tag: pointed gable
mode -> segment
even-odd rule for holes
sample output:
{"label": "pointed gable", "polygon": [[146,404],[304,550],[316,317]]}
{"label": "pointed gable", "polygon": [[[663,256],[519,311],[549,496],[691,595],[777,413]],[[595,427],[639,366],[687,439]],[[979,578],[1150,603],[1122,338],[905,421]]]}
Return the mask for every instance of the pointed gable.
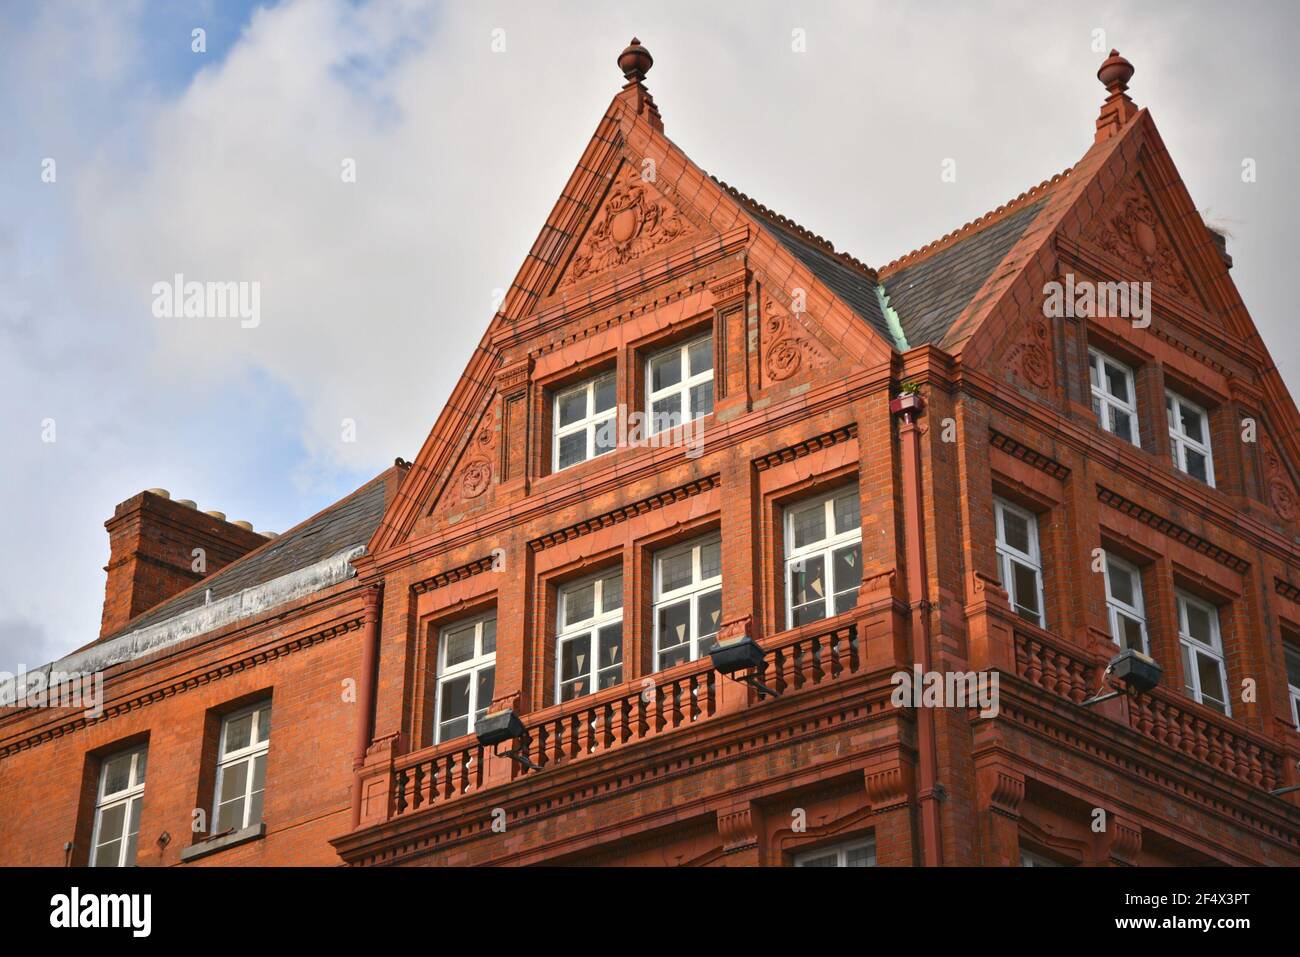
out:
{"label": "pointed gable", "polygon": [[614,176],[605,197],[593,216],[556,288],[561,289],[578,284],[632,263],[661,248],[697,234],[699,230],[676,206],[654,187],[652,178],[624,161]]}
{"label": "pointed gable", "polygon": [[657,107],[642,83],[643,70],[634,64],[625,87],[614,97],[412,467],[411,475],[371,542],[373,552],[393,547],[411,535],[419,522],[440,511],[452,514],[492,499],[489,490],[504,480],[507,456],[520,454],[519,448],[475,447],[475,437],[501,433],[511,412],[501,343],[523,341],[537,328],[560,317],[585,315],[618,303],[631,293],[696,271],[704,264],[740,254],[762,288],[764,314],[769,323],[762,350],[767,382],[814,374],[834,362],[876,364],[886,361],[897,344],[880,304],[874,271],[792,224],[781,224],[710,177],[665,136]]}
{"label": "pointed gable", "polygon": [[1168,294],[1196,300],[1198,305],[1203,305],[1194,287],[1189,270],[1178,253],[1169,232],[1140,172],[1115,191],[1107,206],[1094,217],[1083,230],[1080,240],[1097,247],[1113,261],[1116,277],[1131,281],[1149,281],[1160,286]]}

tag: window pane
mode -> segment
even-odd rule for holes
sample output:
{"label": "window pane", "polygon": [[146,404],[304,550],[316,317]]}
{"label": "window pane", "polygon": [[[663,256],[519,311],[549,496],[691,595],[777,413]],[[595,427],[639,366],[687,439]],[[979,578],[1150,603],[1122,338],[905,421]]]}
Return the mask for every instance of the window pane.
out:
{"label": "window pane", "polygon": [[1208,610],[1198,605],[1184,602],[1189,635],[1209,646],[1213,647],[1211,618]]}
{"label": "window pane", "polygon": [[495,667],[491,666],[478,670],[476,678],[476,718],[485,715],[493,699],[494,691]]}
{"label": "window pane", "polygon": [[721,595],[720,590],[714,590],[699,597],[697,601],[697,635],[699,639],[700,655],[707,653],[715,645],[714,637],[718,631],[721,611]]}
{"label": "window pane", "polygon": [[1011,561],[1014,586],[1014,598],[1019,614],[1036,622],[1041,622],[1041,611],[1038,598],[1038,582],[1036,570],[1019,562]]}
{"label": "window pane", "polygon": [[1180,642],[1180,646],[1185,689],[1187,694],[1194,697],[1195,693],[1194,678],[1192,663],[1192,652],[1190,646],[1185,642]]}
{"label": "window pane", "polygon": [[1119,632],[1114,636],[1123,650],[1134,650],[1145,653],[1141,624],[1135,619],[1121,612],[1116,611],[1116,622]]}
{"label": "window pane", "polygon": [[600,690],[617,685],[622,682],[622,669],[620,664],[607,669],[603,669],[598,672],[598,676],[597,689]]}
{"label": "window pane", "polygon": [[686,550],[660,559],[660,591],[665,593],[690,584],[693,579],[693,563],[691,550]]}
{"label": "window pane", "polygon": [[1208,474],[1207,463],[1205,455],[1188,447],[1184,447],[1186,471],[1190,476],[1208,484]]}
{"label": "window pane", "polygon": [[681,380],[681,354],[679,349],[674,349],[666,353],[654,358],[651,363],[651,388],[653,392],[678,384]]}
{"label": "window pane", "polygon": [[822,540],[826,537],[825,511],[824,503],[820,503],[797,510],[793,512],[792,521],[793,540],[790,547],[797,549]]}
{"label": "window pane", "polygon": [[261,709],[258,713],[258,728],[257,739],[259,743],[268,742],[271,729],[271,708],[268,706]]}
{"label": "window pane", "polygon": [[721,576],[721,547],[720,540],[701,545],[700,552],[701,582]]}
{"label": "window pane", "polygon": [[618,443],[618,425],[615,417],[612,416],[593,426],[593,440],[594,450],[593,455],[598,456],[616,450]]}
{"label": "window pane", "polygon": [[828,867],[833,868],[838,866],[838,856],[836,852],[832,851],[831,853],[805,858],[800,863],[800,867]]}
{"label": "window pane", "polygon": [[497,625],[495,617],[491,617],[483,621],[481,626],[482,634],[480,654],[485,655],[494,653],[496,645]]}
{"label": "window pane", "polygon": [[1205,704],[1214,706],[1216,710],[1223,711],[1222,705],[1226,700],[1226,695],[1220,663],[1211,656],[1200,652],[1195,654],[1201,691]]}
{"label": "window pane", "polygon": [[439,692],[440,696],[439,713],[440,721],[447,721],[451,719],[469,715],[469,701],[470,675],[466,674],[442,683]]}
{"label": "window pane", "polygon": [[622,661],[622,623],[617,623],[605,627],[599,630],[597,641],[597,667],[603,670],[620,665]]}
{"label": "window pane", "polygon": [[585,633],[571,640],[567,640],[562,643],[560,653],[560,678],[562,682],[570,681],[587,674],[590,664],[588,659],[590,652],[590,633]]}
{"label": "window pane", "polygon": [[1172,397],[1167,394],[1165,400],[1167,420],[1170,430],[1176,429],[1176,419],[1174,409],[1174,405]]}
{"label": "window pane", "polygon": [[690,346],[688,350],[689,356],[689,375],[694,376],[700,374],[712,368],[713,364],[712,339],[709,337]]}
{"label": "window pane", "polygon": [[1132,607],[1136,607],[1136,602],[1132,577],[1127,569],[1121,567],[1112,562],[1108,562],[1108,570],[1110,590],[1112,597]]}
{"label": "window pane", "polygon": [[264,791],[259,790],[250,795],[249,800],[249,806],[246,826],[254,826],[261,822],[263,814]]}
{"label": "window pane", "polygon": [[667,649],[689,641],[690,601],[681,601],[660,608],[658,614],[660,649]]}
{"label": "window pane", "polygon": [[1110,410],[1111,414],[1111,432],[1126,441],[1133,442],[1132,415],[1113,406]]}
{"label": "window pane", "polygon": [[244,815],[245,797],[241,792],[238,797],[228,802],[223,801],[218,811],[218,817],[216,833],[220,833],[232,830],[242,829],[244,825]]}
{"label": "window pane", "polygon": [[231,800],[244,794],[247,789],[249,765],[249,760],[242,760],[226,766],[221,769],[222,777],[220,791],[223,802]]}
{"label": "window pane", "polygon": [[1202,417],[1200,413],[1187,407],[1179,402],[1179,408],[1181,415],[1181,425],[1183,433],[1190,438],[1204,445],[1205,439]]}
{"label": "window pane", "polygon": [[[98,839],[101,844],[111,840],[118,841],[123,835],[123,827],[126,820],[127,807],[125,803],[120,803],[100,811],[100,818]],[[115,857],[113,864],[118,863]]]}
{"label": "window pane", "polygon": [[471,625],[444,632],[445,649],[444,664],[449,667],[462,663],[471,659],[475,656],[475,627]]}
{"label": "window pane", "polygon": [[838,593],[848,588],[856,588],[861,580],[861,547],[859,543],[839,549],[833,553],[833,576],[832,583],[834,591]]}
{"label": "window pane", "polygon": [[582,420],[587,414],[587,391],[585,385],[584,387],[561,394],[558,399],[558,426],[562,428]]}
{"label": "window pane", "polygon": [[602,580],[602,612],[607,613],[621,608],[623,597],[623,581],[621,571]]}
{"label": "window pane", "polygon": [[104,795],[115,793],[126,789],[130,785],[131,755],[127,754],[112,758],[106,763],[103,790]]}
{"label": "window pane", "polygon": [[588,693],[587,688],[588,679],[585,675],[571,681],[561,683],[560,690],[560,702],[566,702],[582,696]]}
{"label": "window pane", "polygon": [[849,611],[857,605],[859,589],[856,587],[837,593],[834,598],[834,613],[838,615]]}
{"label": "window pane", "polygon": [[689,660],[690,648],[689,643],[661,650],[659,657],[658,670],[663,670]]}
{"label": "window pane", "polygon": [[124,859],[124,866],[134,866],[136,859],[142,799],[137,797],[131,803]]}
{"label": "window pane", "polygon": [[584,429],[561,437],[559,441],[558,460],[558,468],[563,469],[579,463],[586,459],[587,445],[587,433]]}
{"label": "window pane", "polygon": [[114,867],[119,866],[121,849],[121,843],[120,838],[101,845],[96,849],[94,866],[101,867]]}
{"label": "window pane", "polygon": [[845,867],[866,867],[871,866],[874,862],[874,856],[870,846],[860,846],[846,851],[845,856],[846,860]]}
{"label": "window pane", "polygon": [[824,558],[819,555],[806,559],[792,562],[790,575],[791,589],[791,605],[800,606],[812,601],[824,598],[826,593],[824,577]]}
{"label": "window pane", "polygon": [[614,407],[616,398],[616,380],[614,374],[609,374],[598,379],[594,386],[593,405],[593,412],[605,411]]}
{"label": "window pane", "polygon": [[1300,687],[1300,648],[1288,644],[1284,646],[1284,655],[1289,684],[1293,686]]}
{"label": "window pane", "polygon": [[710,381],[690,388],[690,420],[700,419],[713,411],[713,383]]}
{"label": "window pane", "polygon": [[1127,376],[1124,371],[1106,361],[1104,367],[1106,382],[1106,392],[1126,403],[1130,401]]}
{"label": "window pane", "polygon": [[681,396],[678,392],[657,400],[653,403],[651,420],[649,424],[650,434],[654,434],[680,426],[682,422],[681,409]]}
{"label": "window pane", "polygon": [[249,713],[227,722],[227,731],[225,741],[225,752],[230,753],[248,747],[252,742],[252,731],[253,715]]}
{"label": "window pane", "polygon": [[595,613],[595,582],[590,582],[575,588],[566,589],[564,601],[564,625],[569,625],[592,618]]}
{"label": "window pane", "polygon": [[858,491],[855,487],[851,494],[837,497],[834,502],[834,520],[836,534],[845,533],[860,527],[860,499]]}
{"label": "window pane", "polygon": [[1010,547],[1026,555],[1030,554],[1030,532],[1028,520],[1019,514],[1003,509],[1003,542]]}
{"label": "window pane", "polygon": [[140,751],[137,759],[133,782],[137,786],[144,783],[146,774],[148,751]]}

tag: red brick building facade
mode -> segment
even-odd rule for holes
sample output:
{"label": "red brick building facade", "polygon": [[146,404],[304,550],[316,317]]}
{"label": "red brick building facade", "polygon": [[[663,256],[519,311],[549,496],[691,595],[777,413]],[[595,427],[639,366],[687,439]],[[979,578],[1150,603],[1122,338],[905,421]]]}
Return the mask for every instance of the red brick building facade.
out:
{"label": "red brick building facade", "polygon": [[[626,77],[415,462],[399,464],[332,508],[273,541],[147,492],[117,509],[102,638],[55,666],[106,673],[103,714],[28,708],[0,717],[0,863],[283,864],[1103,865],[1300,863],[1300,797],[1272,792],[1300,783],[1300,576],[1297,412],[1232,282],[1224,242],[1203,224],[1151,119],[1125,93],[1133,68],[1114,53],[1098,73],[1107,91],[1091,145],[1073,168],[884,269],[873,269],[705,173],[672,142],[643,80],[651,57],[635,42],[618,60]],[[992,700],[897,702],[895,675],[910,672],[997,680]],[[1156,689],[1088,704],[1120,649],[1141,651],[1164,667]],[[756,642],[762,663],[728,676],[714,667],[711,650]],[[513,739],[484,746],[475,735],[508,710],[519,720]],[[185,570],[196,546],[217,556],[196,584]]]}

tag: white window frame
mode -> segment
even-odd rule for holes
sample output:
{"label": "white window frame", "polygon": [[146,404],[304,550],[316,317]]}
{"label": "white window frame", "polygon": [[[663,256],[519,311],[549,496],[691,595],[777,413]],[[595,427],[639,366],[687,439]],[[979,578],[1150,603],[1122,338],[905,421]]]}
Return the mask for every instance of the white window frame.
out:
{"label": "white window frame", "polygon": [[1022,849],[1020,852],[1020,867],[1059,867],[1063,866],[1057,861],[1033,851]]}
{"label": "white window frame", "polygon": [[1287,667],[1287,655],[1288,651],[1300,661],[1300,645],[1284,641],[1284,672],[1287,677],[1288,689],[1293,721],[1297,731],[1300,731],[1300,684],[1292,683],[1290,676],[1290,671]]}
{"label": "white window frame", "polygon": [[[652,559],[653,571],[653,599],[652,606],[654,671],[660,671],[661,641],[660,610],[689,598],[690,653],[689,660],[693,661],[701,657],[701,638],[698,627],[699,599],[717,591],[720,597],[722,575],[720,559],[718,575],[702,580],[701,558],[703,548],[716,542],[721,550],[721,536],[716,532],[680,545],[668,547],[655,552]],[[690,583],[667,592],[662,591],[662,565],[664,560],[689,551],[692,556],[692,579]],[[707,636],[710,646],[716,637],[715,632]]]}
{"label": "white window frame", "polygon": [[[1211,446],[1210,423],[1209,415],[1206,409],[1174,392],[1166,389],[1166,408],[1171,448],[1171,456],[1176,469],[1184,474],[1191,475],[1186,466],[1186,453],[1189,448],[1203,455],[1206,461],[1206,484],[1211,488],[1215,487],[1214,467]],[[1184,433],[1182,427],[1182,417],[1179,413],[1179,408],[1195,413],[1201,419],[1204,442],[1193,439]]]}
{"label": "white window frame", "polygon": [[[856,498],[860,493],[858,484],[848,486],[839,486],[818,496],[792,503],[783,509],[786,628],[793,628],[795,615],[793,579],[796,564],[818,557],[822,557],[824,582],[827,586],[822,598],[823,614],[819,620],[834,617],[833,601],[841,594],[861,587],[861,520],[860,499],[858,524],[850,530],[840,533],[835,532],[834,501],[851,495]],[[823,538],[796,548],[794,530],[796,516],[819,506],[823,509],[823,518],[826,534]],[[859,544],[859,559],[856,579],[851,587],[840,587],[841,583],[834,580],[835,571],[833,557],[835,553],[852,544]]]}
{"label": "white window frame", "polygon": [[[1089,346],[1089,378],[1091,394],[1100,427],[1106,432],[1114,434],[1110,425],[1108,412],[1112,406],[1128,414],[1132,423],[1132,445],[1141,447],[1139,420],[1137,407],[1136,378],[1135,372],[1130,366],[1095,348]],[[1108,363],[1123,373],[1129,397],[1126,401],[1114,396],[1103,386],[1106,380],[1104,366]]]}
{"label": "white window frame", "polygon": [[[552,472],[559,472],[613,451],[614,447],[597,452],[596,437],[599,430],[616,419],[618,411],[618,399],[616,390],[614,404],[608,409],[596,411],[594,407],[597,386],[607,380],[613,380],[617,388],[616,371],[612,370],[555,392],[552,405],[552,428],[553,444]],[[579,432],[586,432],[586,449],[583,459],[564,466],[560,465],[560,448],[562,439]],[[579,392],[585,393],[586,414],[582,419],[562,427],[560,423],[560,400]]]}
{"label": "white window frame", "polygon": [[[1046,614],[1044,595],[1044,576],[1038,525],[1036,514],[999,498],[994,498],[995,522],[995,544],[1002,587],[1007,591],[1013,610],[1018,616],[1045,628]],[[1020,613],[1014,577],[1011,573],[1011,560],[1034,570],[1039,614],[1036,621]],[[1025,519],[1029,527],[1030,552],[1026,553],[1007,543],[1005,532],[1005,514],[1009,512]]]}
{"label": "white window frame", "polygon": [[[227,770],[241,763],[248,763],[243,790],[244,803],[242,822],[233,830],[237,831],[261,823],[250,819],[256,758],[269,755],[270,729],[266,730],[266,740],[258,740],[263,732],[261,715],[265,712],[267,724],[271,722],[271,701],[266,699],[222,716],[222,723],[218,745],[218,757],[214,795],[212,825],[213,833],[217,833]],[[227,752],[227,734],[230,726],[234,721],[251,714],[253,718],[250,727],[250,744],[231,752]],[[263,797],[263,815],[266,809]],[[266,790],[264,780],[262,791]]]}
{"label": "white window frame", "polygon": [[857,839],[800,853],[795,856],[793,861],[794,867],[805,867],[810,866],[810,861],[826,857],[833,853],[837,856],[834,867],[841,868],[847,867],[847,856],[850,851],[866,848],[870,850],[870,860],[865,866],[872,867],[877,866],[876,847],[874,836],[863,839]]}
{"label": "white window frame", "polygon": [[[1200,676],[1197,656],[1206,656],[1217,663],[1222,684],[1225,716],[1232,717],[1232,704],[1218,608],[1181,590],[1176,590],[1180,650],[1185,649],[1183,668],[1190,673],[1184,674],[1184,687],[1191,692],[1192,699],[1208,708],[1200,684]],[[1210,621],[1213,644],[1209,645],[1190,634],[1187,622],[1187,606],[1193,606],[1207,612]]]}
{"label": "white window frame", "polygon": [[[90,854],[90,866],[126,867],[135,865],[135,853],[129,854],[133,805],[138,800],[142,803],[145,787],[148,744],[116,752],[105,756],[100,763]],[[122,833],[111,839],[120,840],[117,864],[98,864],[98,855],[104,814],[118,806],[124,806]],[[130,758],[127,787],[109,794],[105,793],[109,763],[126,757]],[[138,836],[138,822],[134,833]]]}
{"label": "white window frame", "polygon": [[[1139,622],[1141,638],[1141,647],[1137,650],[1145,655],[1149,655],[1149,643],[1148,622],[1146,614],[1141,572],[1138,567],[1106,551],[1104,567],[1104,576],[1109,625],[1111,636],[1116,645],[1121,647],[1119,621],[1120,614]],[[1135,605],[1131,605],[1112,594],[1111,569],[1112,565],[1127,573],[1134,584]]]}
{"label": "white window frame", "polygon": [[[588,632],[588,665],[587,670],[588,690],[574,699],[597,692],[601,673],[619,669],[619,678],[615,685],[623,681],[624,656],[621,652],[616,666],[600,667],[598,657],[600,632],[606,628],[623,624],[623,585],[622,568],[611,569],[560,586],[557,604],[557,631],[554,646],[555,695],[554,701],[558,703],[563,700],[562,647],[573,640],[573,636]],[[593,616],[565,625],[567,597],[577,590],[594,583]],[[619,576],[620,595],[618,608],[606,610],[605,585],[615,575]],[[620,647],[625,636],[620,635]]]}
{"label": "white window frame", "polygon": [[[479,672],[491,667],[494,671],[493,684],[495,694],[496,609],[477,615],[449,622],[439,627],[434,708],[434,744],[443,742],[441,708],[444,686],[448,683],[469,674],[469,705],[466,735],[473,735],[480,713],[490,706],[491,701],[481,702],[477,701]],[[450,632],[463,630],[472,625],[474,629],[475,653],[468,659],[451,666],[446,666],[446,655],[449,644],[446,638]],[[485,626],[489,621],[493,624],[493,651],[483,652]]]}
{"label": "white window frame", "polygon": [[[703,335],[655,352],[647,357],[645,363],[645,380],[646,396],[645,413],[648,424],[647,435],[657,434],[692,420],[690,394],[693,387],[714,381],[714,371],[716,364],[712,331]],[[655,361],[675,352],[679,353],[682,376],[678,383],[654,391],[652,366]],[[654,413],[655,402],[671,396],[678,393],[681,412],[680,422],[661,429]],[[709,342],[710,367],[702,373],[690,375],[689,354],[691,347],[705,341]],[[716,391],[709,409],[704,415],[711,414],[716,404]]]}

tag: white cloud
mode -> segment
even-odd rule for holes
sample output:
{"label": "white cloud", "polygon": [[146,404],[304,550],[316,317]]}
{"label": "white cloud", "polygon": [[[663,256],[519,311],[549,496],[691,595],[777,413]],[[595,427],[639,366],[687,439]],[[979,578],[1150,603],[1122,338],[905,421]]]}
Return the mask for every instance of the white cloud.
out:
{"label": "white cloud", "polygon": [[[0,103],[15,108],[19,150],[0,156],[7,177],[28,177],[36,156],[59,155],[62,186],[53,193],[10,181],[19,214],[0,214],[0,368],[12,417],[3,427],[18,464],[0,478],[7,500],[33,503],[6,523],[11,541],[44,543],[50,559],[0,558],[0,598],[67,649],[94,637],[107,544],[102,525],[114,505],[145,486],[170,483],[179,494],[275,528],[315,510],[320,490],[415,454],[491,316],[493,290],[508,285],[620,81],[613,60],[635,31],[658,60],[648,79],[671,137],[704,167],[877,266],[939,236],[1076,161],[1088,147],[1103,92],[1093,75],[1102,57],[1089,47],[1096,26],[1138,66],[1132,95],[1152,110],[1196,201],[1238,222],[1236,277],[1284,372],[1300,373],[1281,283],[1297,201],[1282,173],[1293,154],[1297,93],[1283,9],[1251,18],[1180,4],[1135,12],[1064,11],[1033,3],[990,6],[838,3],[659,4],[629,9],[605,4],[287,2],[255,14],[241,38],[177,92],[152,73],[157,42],[190,43],[187,31],[148,38],[159,7],[47,3],[10,48]],[[262,325],[151,317],[151,286],[179,271],[189,279],[261,282]],[[64,431],[57,451],[33,442],[34,423],[54,409]],[[1259,156],[1261,183],[1245,191],[1236,177],[1241,155]],[[958,159],[958,183],[940,183],[940,161]],[[342,418],[357,420],[357,443],[340,442]],[[343,159],[356,159],[357,183],[340,182]],[[791,52],[794,27],[807,30],[807,53]],[[505,30],[506,53],[491,52],[492,30]]]}

